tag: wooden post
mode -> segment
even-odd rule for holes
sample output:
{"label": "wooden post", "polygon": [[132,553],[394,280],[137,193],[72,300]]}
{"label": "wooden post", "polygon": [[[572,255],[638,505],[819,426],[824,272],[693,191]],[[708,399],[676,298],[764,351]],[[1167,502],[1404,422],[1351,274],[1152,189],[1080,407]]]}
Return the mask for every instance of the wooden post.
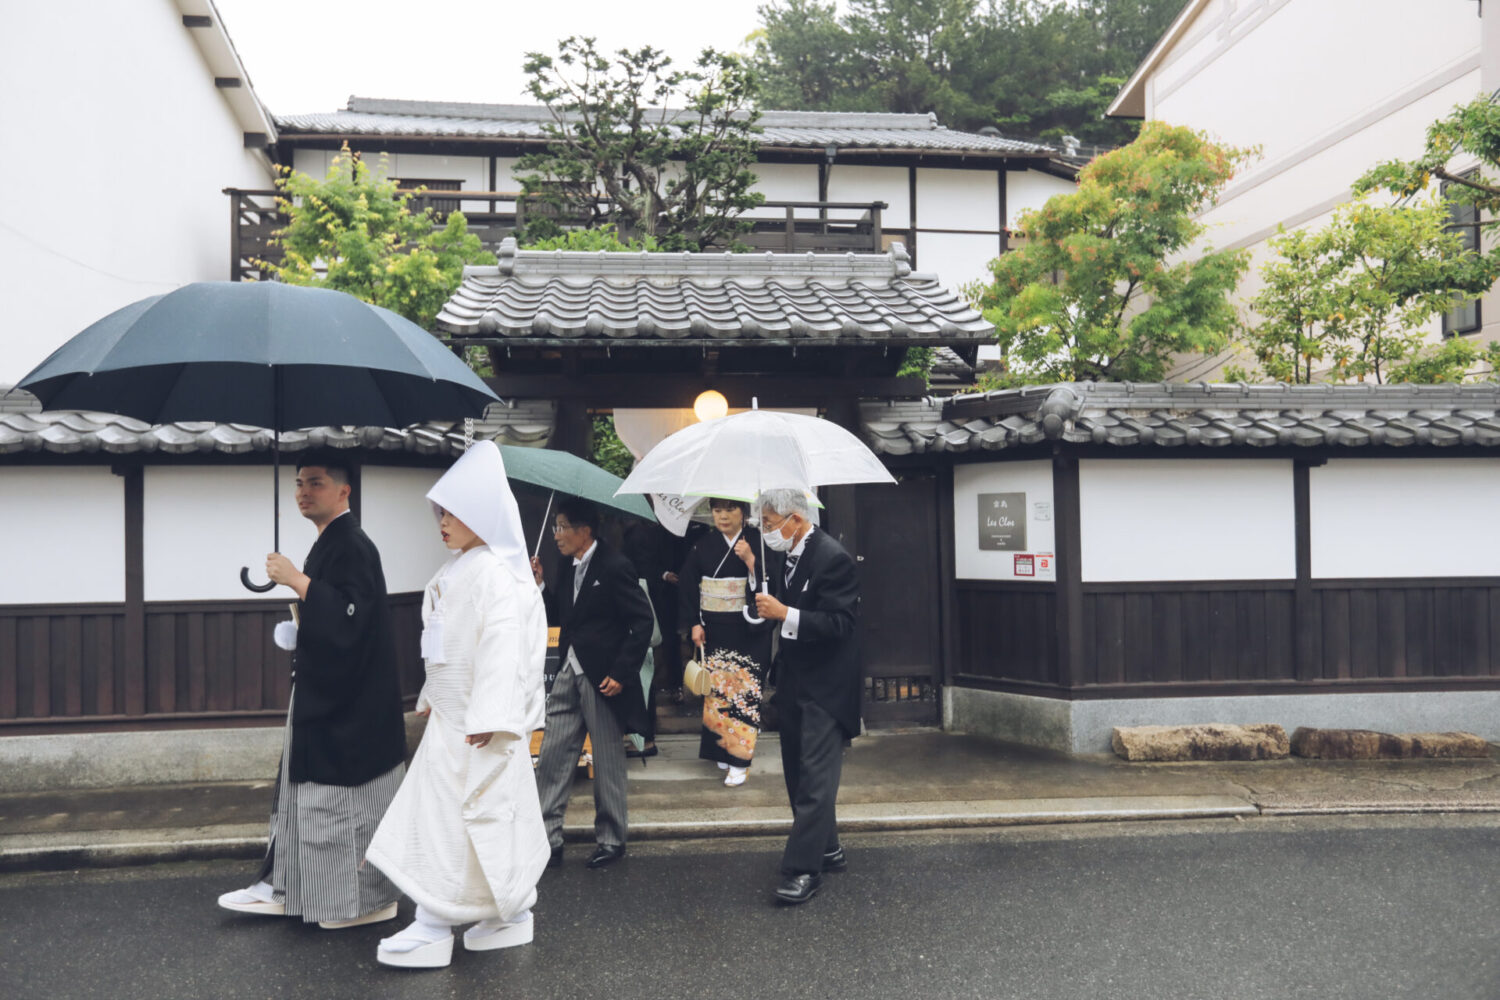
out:
{"label": "wooden post", "polygon": [[1300,682],[1316,680],[1321,672],[1321,614],[1311,582],[1310,469],[1325,463],[1323,459],[1311,460],[1299,459],[1293,461],[1293,489],[1295,541],[1294,636],[1295,677]]}
{"label": "wooden post", "polygon": [[1056,666],[1057,682],[1065,689],[1073,689],[1084,674],[1083,619],[1081,579],[1079,466],[1076,458],[1054,452],[1052,461],[1055,523],[1057,661]]}
{"label": "wooden post", "polygon": [[123,477],[123,494],[125,585],[125,602],[123,648],[120,661],[123,665],[124,715],[140,715],[146,712],[146,643],[144,613],[144,558],[143,543],[144,521],[144,471],[141,465],[115,466],[114,472]]}

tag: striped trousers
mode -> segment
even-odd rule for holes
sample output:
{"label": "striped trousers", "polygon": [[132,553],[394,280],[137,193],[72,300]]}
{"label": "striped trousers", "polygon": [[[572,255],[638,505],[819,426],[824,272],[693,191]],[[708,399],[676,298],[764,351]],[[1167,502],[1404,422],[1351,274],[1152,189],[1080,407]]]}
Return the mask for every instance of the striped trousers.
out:
{"label": "striped trousers", "polygon": [[282,761],[270,820],[270,841],[259,878],[273,886],[275,900],[285,903],[286,916],[300,916],[307,922],[348,920],[372,912],[396,900],[400,893],[382,871],[364,862],[365,853],[381,820],[404,778],[404,763],[363,784],[349,787],[289,780],[291,713],[289,706]]}
{"label": "striped trousers", "polygon": [[544,823],[549,843],[554,849],[561,846],[564,816],[585,733],[591,738],[594,768],[595,837],[598,844],[625,846],[628,826],[626,760],[623,744],[624,734],[606,699],[585,675],[576,674],[565,665],[560,671],[547,700],[545,729],[536,775]]}

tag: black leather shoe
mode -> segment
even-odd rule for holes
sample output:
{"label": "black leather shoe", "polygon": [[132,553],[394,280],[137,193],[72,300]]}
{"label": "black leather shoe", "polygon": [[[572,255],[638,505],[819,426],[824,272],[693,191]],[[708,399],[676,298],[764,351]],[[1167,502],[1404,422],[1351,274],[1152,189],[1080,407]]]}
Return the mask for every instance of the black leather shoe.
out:
{"label": "black leather shoe", "polygon": [[635,749],[634,746],[629,746],[626,750],[626,756],[629,758],[649,758],[657,756],[659,751],[656,745],[652,743],[639,750]]}
{"label": "black leather shoe", "polygon": [[847,859],[841,844],[831,851],[825,852],[822,862],[822,872],[827,873],[833,873],[844,872],[847,868]]}
{"label": "black leather shoe", "polygon": [[560,845],[551,849],[550,857],[546,867],[550,868],[556,868],[561,867],[563,858],[563,847]]}
{"label": "black leather shoe", "polygon": [[586,867],[592,869],[602,868],[617,861],[625,855],[627,849],[622,845],[606,845],[600,844],[586,862]]}
{"label": "black leather shoe", "polygon": [[823,879],[821,873],[788,875],[776,889],[776,895],[781,903],[792,905],[804,903],[812,898],[821,887]]}

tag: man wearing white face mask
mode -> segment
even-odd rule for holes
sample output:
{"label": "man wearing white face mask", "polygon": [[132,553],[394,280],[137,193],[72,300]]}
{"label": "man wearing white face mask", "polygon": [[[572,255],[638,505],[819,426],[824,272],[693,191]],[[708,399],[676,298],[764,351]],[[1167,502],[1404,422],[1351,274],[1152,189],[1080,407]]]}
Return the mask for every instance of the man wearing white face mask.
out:
{"label": "man wearing white face mask", "polygon": [[855,631],[860,591],[854,561],[834,537],[813,527],[807,496],[799,490],[772,490],[760,496],[761,533],[767,547],[787,554],[781,572],[767,567],[772,593],[756,595],[759,616],[778,622],[780,644],[776,667],[778,685],[774,698],[781,716],[780,739],[784,776],[795,821],[782,858],[782,880],[775,892],[780,901],[791,905],[806,902],[821,888],[824,873],[844,870],[847,863],[838,839],[835,809],[845,740],[858,734],[860,714],[860,665]]}

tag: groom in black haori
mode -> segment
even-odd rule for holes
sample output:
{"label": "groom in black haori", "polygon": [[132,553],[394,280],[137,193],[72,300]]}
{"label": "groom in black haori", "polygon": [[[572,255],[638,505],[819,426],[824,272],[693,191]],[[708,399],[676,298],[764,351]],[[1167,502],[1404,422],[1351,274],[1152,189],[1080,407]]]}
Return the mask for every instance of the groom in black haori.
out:
{"label": "groom in black haori", "polygon": [[276,627],[276,644],[293,651],[292,692],[282,759],[270,825],[270,845],[256,885],[218,897],[224,909],[261,915],[298,917],[331,930],[394,919],[398,890],[376,866],[362,864],[366,850],[404,775],[405,738],[400,689],[388,612],[386,586],[378,551],[349,511],[350,479],[346,462],[330,454],[308,454],[298,465],[296,499],[300,511],[320,532],[300,571],[281,553],[270,553],[265,567],[271,580],[296,591],[296,619]]}
{"label": "groom in black haori", "polygon": [[821,889],[824,873],[844,871],[848,864],[838,838],[835,806],[840,780],[844,743],[858,734],[860,725],[861,670],[855,633],[860,597],[855,562],[834,537],[812,525],[808,496],[801,490],[770,490],[760,496],[761,535],[767,548],[786,554],[778,570],[767,570],[772,593],[755,596],[759,616],[778,623],[779,647],[775,667],[777,686],[773,701],[780,713],[780,745],[786,786],[793,813],[793,827],[782,858],[782,879],[775,892],[780,902],[793,905],[806,902]]}

